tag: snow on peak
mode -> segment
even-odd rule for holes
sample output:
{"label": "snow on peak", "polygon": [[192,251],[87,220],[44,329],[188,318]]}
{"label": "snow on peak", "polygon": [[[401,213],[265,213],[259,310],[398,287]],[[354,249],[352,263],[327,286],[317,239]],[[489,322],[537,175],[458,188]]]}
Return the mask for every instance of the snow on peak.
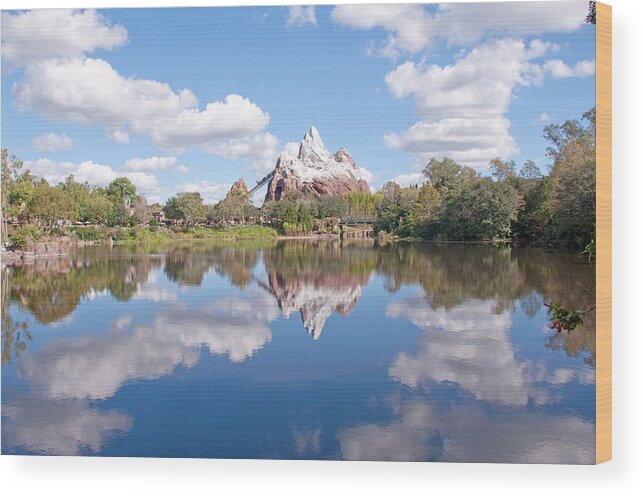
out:
{"label": "snow on peak", "polygon": [[315,163],[318,162],[327,162],[332,160],[332,155],[326,148],[320,135],[317,129],[313,126],[305,135],[300,144],[299,153],[297,158],[302,161]]}

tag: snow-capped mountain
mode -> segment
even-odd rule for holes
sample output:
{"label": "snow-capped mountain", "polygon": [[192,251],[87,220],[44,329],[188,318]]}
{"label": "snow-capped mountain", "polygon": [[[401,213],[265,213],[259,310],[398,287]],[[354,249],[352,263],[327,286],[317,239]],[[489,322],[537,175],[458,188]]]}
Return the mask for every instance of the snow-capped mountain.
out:
{"label": "snow-capped mountain", "polygon": [[273,177],[269,183],[265,201],[279,200],[290,191],[299,191],[305,194],[319,197],[323,195],[334,196],[341,196],[348,192],[355,191],[370,191],[367,182],[362,178],[358,167],[353,159],[346,149],[340,148],[335,154],[331,154],[325,146],[317,129],[313,126],[304,137],[300,144],[298,155],[294,157],[284,151],[278,158]]}

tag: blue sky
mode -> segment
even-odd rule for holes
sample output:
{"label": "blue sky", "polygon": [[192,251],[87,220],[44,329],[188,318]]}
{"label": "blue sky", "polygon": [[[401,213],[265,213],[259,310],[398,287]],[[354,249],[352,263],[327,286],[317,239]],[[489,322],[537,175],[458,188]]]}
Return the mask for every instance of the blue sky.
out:
{"label": "blue sky", "polygon": [[211,8],[12,11],[2,13],[2,145],[25,160],[31,169],[54,183],[70,173],[94,185],[103,185],[118,175],[128,175],[151,200],[162,201],[176,192],[199,190],[208,202],[222,198],[232,182],[242,176],[250,184],[273,168],[278,153],[292,150],[312,124],[317,127],[331,152],[344,145],[351,153],[373,188],[394,177],[401,183],[418,182],[422,166],[432,157],[448,156],[482,171],[496,155],[522,164],[528,157],[547,170],[542,128],[549,123],[578,117],[595,104],[595,29],[584,22],[587,1],[477,4]]}

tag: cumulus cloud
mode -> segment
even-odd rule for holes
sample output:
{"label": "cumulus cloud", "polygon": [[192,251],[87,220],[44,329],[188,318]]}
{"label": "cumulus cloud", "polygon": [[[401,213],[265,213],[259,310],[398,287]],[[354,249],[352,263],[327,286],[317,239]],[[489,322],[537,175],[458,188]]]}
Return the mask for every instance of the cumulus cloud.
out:
{"label": "cumulus cloud", "polygon": [[107,135],[109,139],[118,143],[123,144],[129,144],[130,141],[129,134],[126,132],[116,128],[108,129]]}
{"label": "cumulus cloud", "polygon": [[[212,149],[238,147],[237,143],[229,144],[230,139],[246,144],[251,161],[260,162],[265,155],[273,154],[276,138],[262,131],[269,125],[270,116],[248,99],[232,93],[222,101],[209,102],[200,110],[195,95],[188,89],[174,90],[167,84],[159,81],[122,76],[105,60],[92,58],[56,59],[40,60],[27,66],[23,76],[15,85],[13,93],[20,109],[34,110],[51,119],[88,125],[99,124],[106,126],[109,138],[120,143],[129,143],[129,133],[148,135],[154,144],[173,153],[181,153],[191,146]],[[259,145],[274,146],[266,151],[259,151]]]}
{"label": "cumulus cloud", "polygon": [[419,184],[423,184],[426,180],[425,176],[421,173],[410,173],[408,174],[401,174],[394,177],[394,178],[390,180],[403,187],[406,187],[412,185]]}
{"label": "cumulus cloud", "polygon": [[370,170],[364,167],[359,167],[359,171],[361,178],[365,180],[369,185],[377,180],[377,175]]}
{"label": "cumulus cloud", "polygon": [[578,62],[572,68],[559,59],[552,59],[545,63],[544,68],[552,77],[557,78],[584,77],[593,76],[595,73],[595,60],[583,60]]}
{"label": "cumulus cloud", "polygon": [[205,203],[215,203],[224,198],[231,187],[231,184],[223,183],[218,183],[206,180],[200,180],[191,182],[181,183],[176,186],[177,192],[199,192],[201,195]]}
{"label": "cumulus cloud", "polygon": [[488,42],[460,55],[453,64],[442,66],[407,61],[386,75],[386,82],[391,93],[398,98],[413,97],[415,109],[422,119],[404,132],[386,134],[383,140],[389,148],[410,151],[424,164],[431,158],[449,157],[463,164],[484,169],[495,156],[505,158],[519,152],[518,146],[510,132],[511,122],[505,116],[519,86],[541,85],[547,73],[560,77],[571,77],[589,73],[590,69],[584,60],[571,70],[560,61],[550,61],[540,65],[537,60],[556,49],[555,45],[539,40],[533,40],[527,44],[521,40],[503,39]]}
{"label": "cumulus cloud", "polygon": [[139,157],[128,160],[123,166],[123,170],[140,172],[165,170],[176,163],[177,158],[173,156],[164,156],[166,157],[152,156],[154,157],[142,158]]}
{"label": "cumulus cloud", "polygon": [[297,6],[292,6],[288,7],[288,17],[286,23],[286,27],[300,27],[306,25],[306,24],[317,25],[316,15],[314,6],[303,6],[299,5]]}
{"label": "cumulus cloud", "polygon": [[97,49],[112,50],[125,44],[128,38],[126,29],[119,25],[112,25],[94,10],[39,9],[30,11],[14,13],[6,12],[1,13],[2,41],[2,60],[10,67],[25,66],[41,60],[57,58],[75,58],[93,52]]}
{"label": "cumulus cloud", "polygon": [[539,119],[540,122],[546,123],[551,121],[551,117],[545,112],[544,112],[540,114]]}
{"label": "cumulus cloud", "polygon": [[32,174],[45,179],[51,184],[56,184],[62,181],[71,174],[74,176],[75,180],[81,183],[87,183],[91,186],[105,186],[117,177],[122,176],[127,177],[141,192],[154,192],[159,190],[159,185],[155,176],[141,172],[128,172],[124,174],[119,173],[110,166],[96,163],[92,161],[85,161],[80,163],[68,162],[58,162],[44,158],[31,161],[25,161],[25,167],[29,169]]}
{"label": "cumulus cloud", "polygon": [[267,173],[274,167],[277,156],[278,139],[273,135],[269,133],[262,133],[246,138],[226,140],[206,146],[202,149],[207,153],[213,154],[228,159],[246,158],[253,171],[260,175]]}
{"label": "cumulus cloud", "polygon": [[58,150],[63,150],[70,149],[73,145],[73,140],[67,136],[53,133],[48,133],[32,139],[32,145],[34,149],[44,152],[54,152]]}
{"label": "cumulus cloud", "polygon": [[86,334],[79,337],[52,342],[36,353],[24,357],[21,366],[22,375],[30,385],[47,399],[103,399],[113,396],[125,382],[136,380],[151,380],[171,373],[178,366],[189,368],[197,364],[203,346],[213,355],[226,355],[231,362],[237,363],[248,359],[271,340],[271,332],[267,322],[278,317],[278,308],[270,295],[257,292],[243,298],[226,298],[208,307],[196,309],[176,304],[159,313],[151,326],[138,326],[130,330],[131,321],[123,320],[104,335]]}
{"label": "cumulus cloud", "polygon": [[536,35],[551,32],[570,32],[578,29],[585,24],[586,2],[513,2],[491,3],[454,3],[440,4],[436,10],[430,11],[420,5],[381,4],[365,5],[337,5],[331,13],[331,17],[335,22],[358,29],[382,28],[388,33],[386,42],[373,51],[383,56],[396,57],[403,53],[416,53],[427,48],[437,40],[445,40],[451,44],[474,43],[486,35],[503,36],[519,36]]}

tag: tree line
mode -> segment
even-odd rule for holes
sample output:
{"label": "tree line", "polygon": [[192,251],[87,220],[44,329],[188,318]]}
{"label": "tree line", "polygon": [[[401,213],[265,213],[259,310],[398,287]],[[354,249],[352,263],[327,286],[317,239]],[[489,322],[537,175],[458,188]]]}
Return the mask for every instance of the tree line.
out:
{"label": "tree line", "polygon": [[299,235],[315,232],[329,232],[337,226],[328,219],[352,219],[373,224],[375,232],[410,238],[468,241],[499,241],[573,248],[583,248],[595,238],[596,193],[595,182],[595,108],[583,114],[582,121],[569,120],[560,125],[552,124],[543,129],[548,143],[549,173],[544,176],[533,161],[528,160],[519,168],[514,161],[491,160],[490,175],[483,176],[470,167],[459,164],[449,158],[431,159],[423,170],[424,183],[403,187],[390,180],[376,192],[352,192],[340,197],[309,197],[293,191],[280,201],[267,202],[260,208],[254,206],[243,191],[231,191],[225,199],[213,204],[206,204],[199,192],[184,192],[174,195],[163,204],[149,202],[126,177],[115,178],[107,187],[94,187],[76,181],[73,174],[55,186],[25,170],[23,161],[2,149],[2,217],[32,233],[68,227],[78,223],[114,227],[142,226],[154,229],[162,221],[187,227],[199,225],[266,224],[276,227],[284,234]]}

